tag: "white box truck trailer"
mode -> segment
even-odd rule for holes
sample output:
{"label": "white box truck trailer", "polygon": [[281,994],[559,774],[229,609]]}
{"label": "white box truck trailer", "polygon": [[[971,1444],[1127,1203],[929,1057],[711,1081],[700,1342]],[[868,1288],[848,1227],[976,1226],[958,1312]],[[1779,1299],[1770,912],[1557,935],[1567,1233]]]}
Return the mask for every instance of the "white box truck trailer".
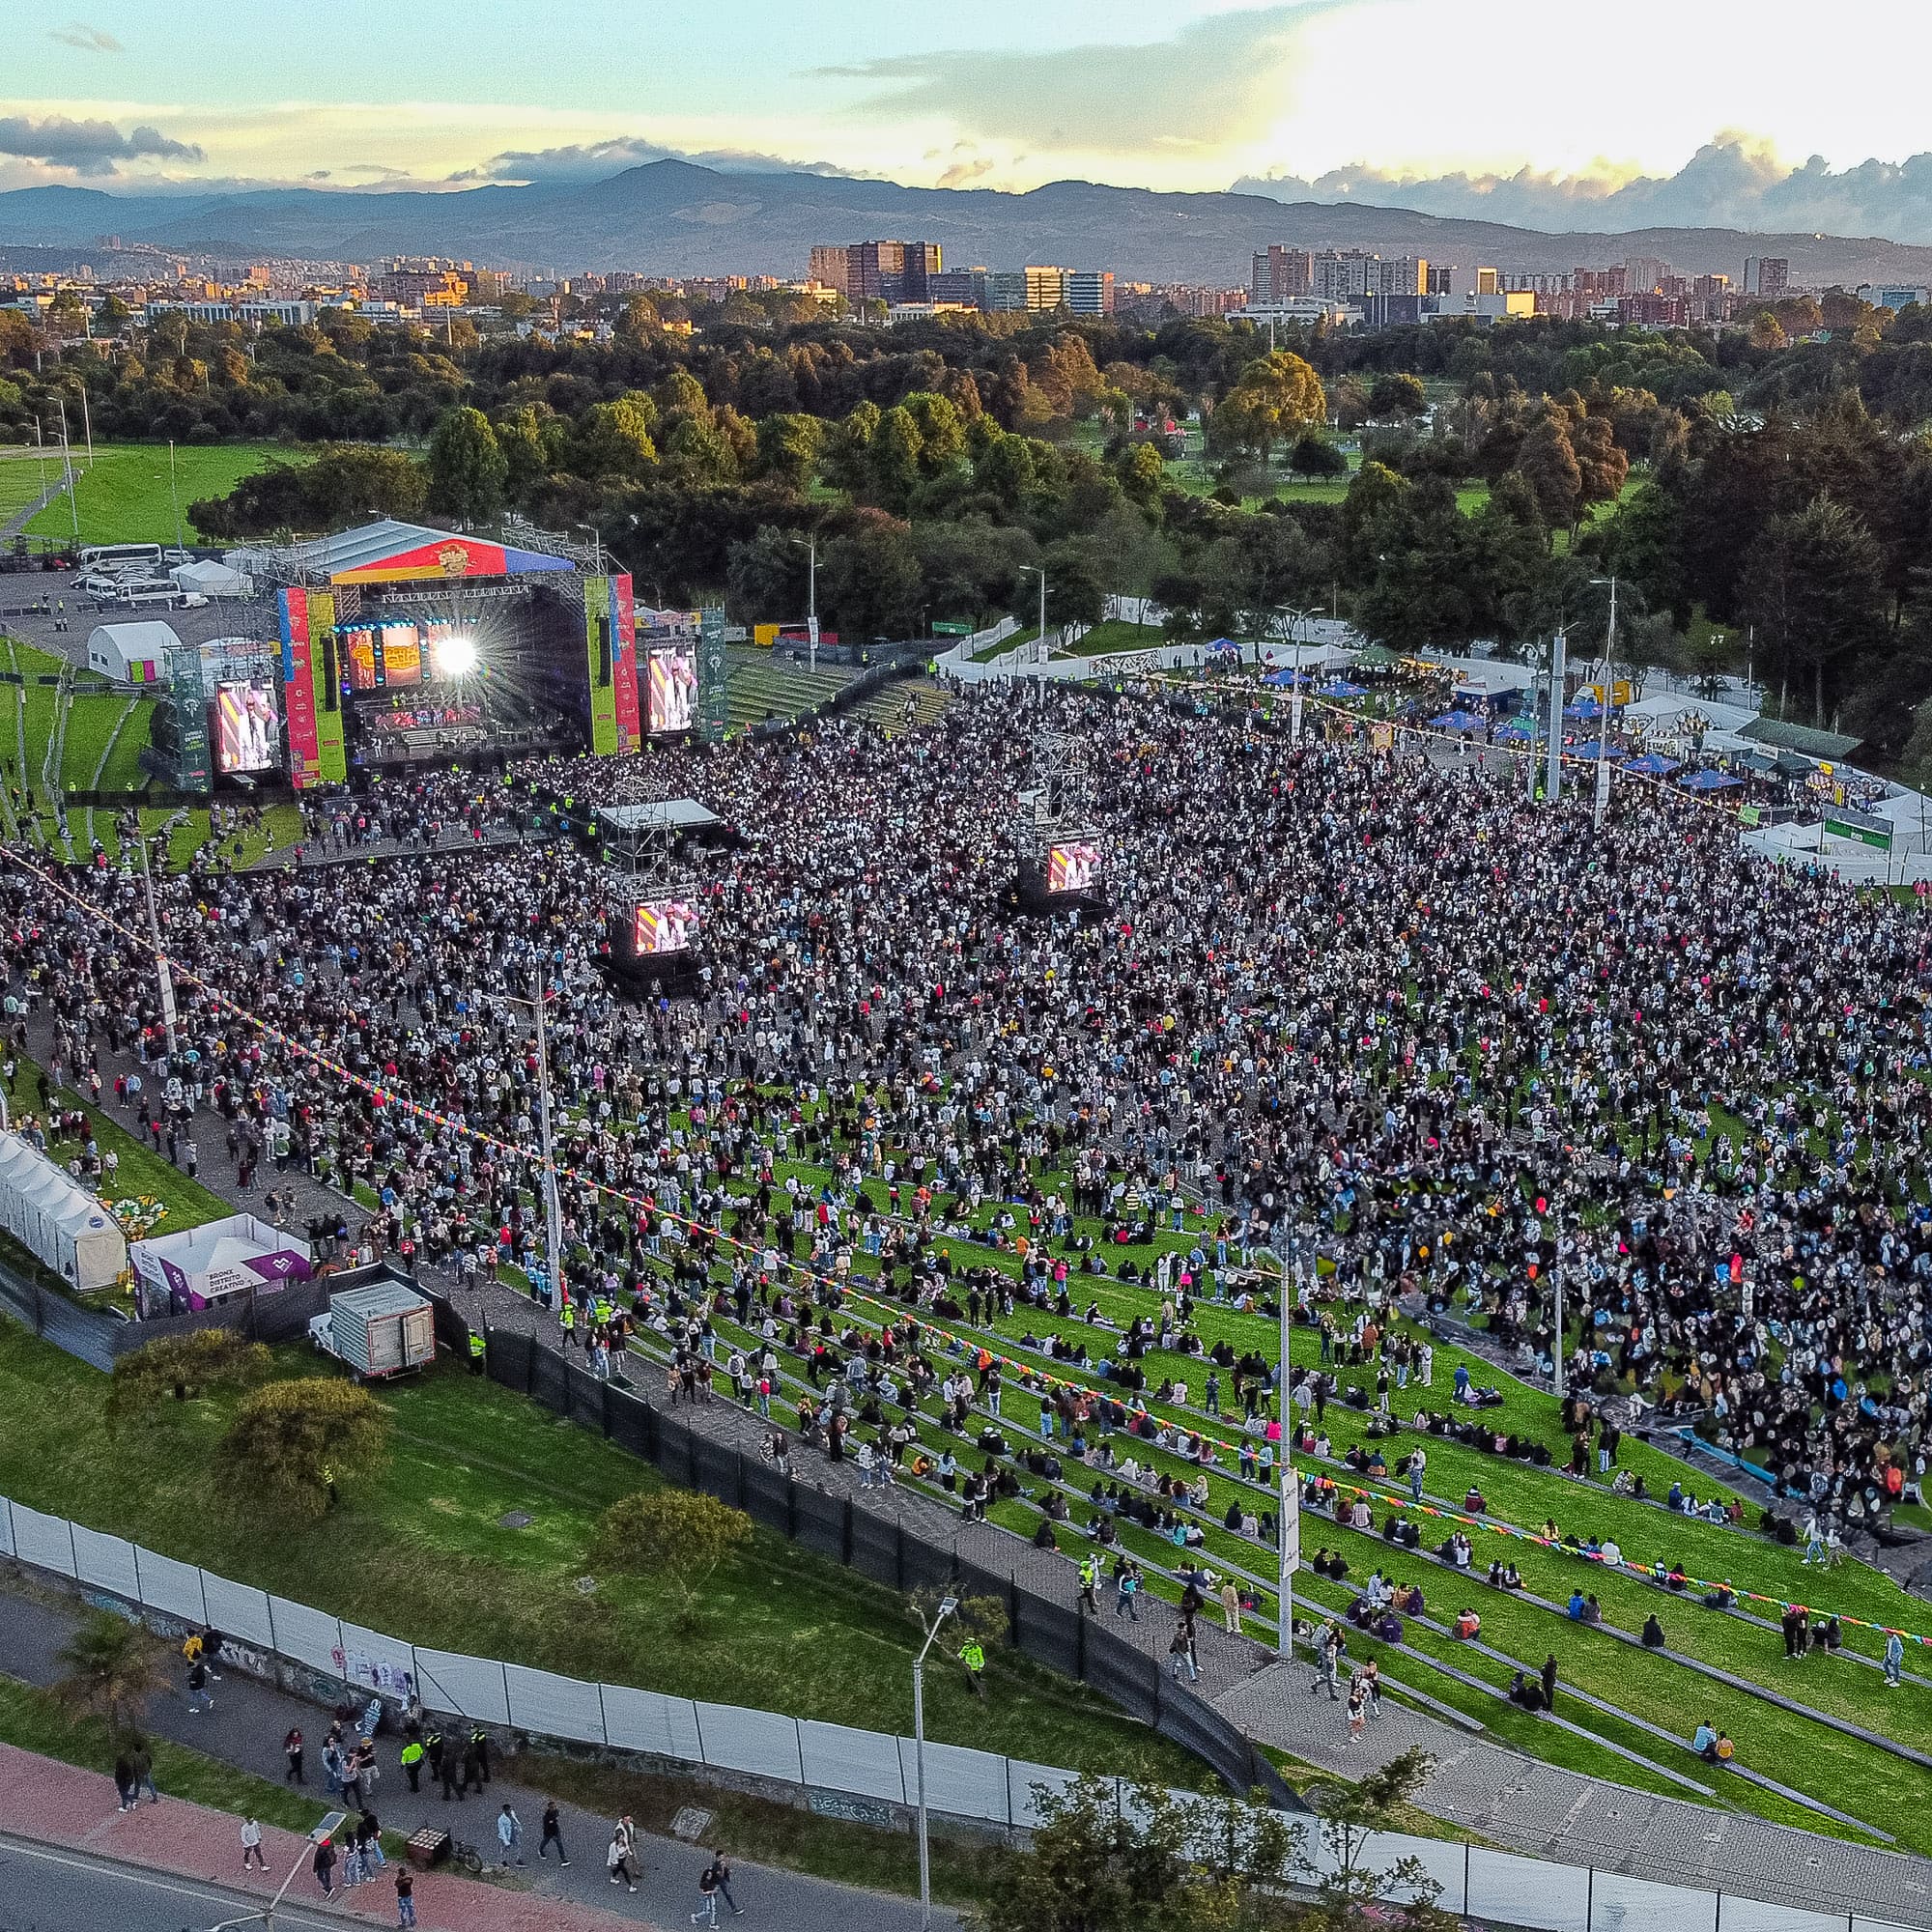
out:
{"label": "white box truck trailer", "polygon": [[386,1282],[347,1290],[330,1297],[328,1311],[312,1318],[308,1330],[316,1348],[343,1362],[356,1379],[380,1378],[412,1371],[433,1364],[435,1353],[434,1310],[423,1295],[398,1283]]}

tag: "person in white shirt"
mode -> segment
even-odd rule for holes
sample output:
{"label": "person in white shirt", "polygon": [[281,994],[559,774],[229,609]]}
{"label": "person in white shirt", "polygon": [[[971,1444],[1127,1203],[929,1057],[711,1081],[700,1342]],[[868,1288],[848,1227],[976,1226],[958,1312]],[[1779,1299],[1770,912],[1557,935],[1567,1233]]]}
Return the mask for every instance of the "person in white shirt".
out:
{"label": "person in white shirt", "polygon": [[244,1817],[241,1827],[241,1841],[243,1852],[242,1871],[250,1869],[251,1861],[262,1870],[267,1871],[267,1861],[263,1847],[263,1833],[261,1824],[250,1814]]}

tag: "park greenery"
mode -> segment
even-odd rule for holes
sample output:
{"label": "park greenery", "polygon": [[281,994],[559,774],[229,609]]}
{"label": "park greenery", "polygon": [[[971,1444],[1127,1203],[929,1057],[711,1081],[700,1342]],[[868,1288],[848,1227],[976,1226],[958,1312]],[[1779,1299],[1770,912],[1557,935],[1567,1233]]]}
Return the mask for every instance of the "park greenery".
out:
{"label": "park greenery", "polygon": [[1932,586],[1920,562],[1932,510],[1932,313],[1880,311],[1838,294],[1785,298],[1724,332],[1625,330],[1555,320],[1353,332],[1291,328],[1276,351],[1239,321],[1074,321],[1065,315],[938,318],[887,330],[749,299],[695,311],[638,296],[608,306],[609,339],[383,327],[334,310],[308,327],[246,331],[172,317],[124,342],[47,345],[17,316],[0,321],[0,437],[27,438],[41,413],[84,389],[99,436],[283,443],[289,454],[189,511],[214,540],[328,529],[379,514],[486,524],[511,510],[552,528],[589,524],[658,606],[724,595],[742,622],[802,616],[810,537],[824,621],[850,635],[920,636],[930,623],[1022,612],[1044,567],[1050,624],[1094,622],[1109,591],[1153,595],[1176,638],[1263,632],[1288,611],[1335,609],[1394,649],[1452,648],[1484,639],[1528,653],[1561,625],[1586,642],[1605,634],[1604,576],[1621,579],[1618,657],[1703,675],[1752,665],[1786,716],[1841,727],[1912,765],[1932,764],[1932,711],[1915,740],[1915,714],[1932,693]]}
{"label": "park greenery", "polygon": [[182,1405],[210,1395],[247,1388],[266,1379],[273,1363],[269,1350],[233,1329],[217,1327],[162,1337],[120,1356],[114,1364],[105,1412],[111,1430],[132,1421],[146,1421],[165,1412],[170,1405]]}
{"label": "park greenery", "polygon": [[611,1505],[600,1518],[591,1552],[593,1561],[608,1568],[667,1578],[680,1600],[676,1625],[685,1632],[697,1627],[700,1593],[721,1563],[749,1544],[753,1527],[748,1515],[702,1492],[662,1488],[635,1492]]}
{"label": "park greenery", "polygon": [[344,1487],[375,1474],[384,1460],[389,1421],[387,1413],[366,1388],[346,1381],[301,1378],[270,1382],[242,1398],[221,1446],[221,1457],[236,1483],[261,1488],[280,1508],[302,1520],[320,1517],[337,1506]]}

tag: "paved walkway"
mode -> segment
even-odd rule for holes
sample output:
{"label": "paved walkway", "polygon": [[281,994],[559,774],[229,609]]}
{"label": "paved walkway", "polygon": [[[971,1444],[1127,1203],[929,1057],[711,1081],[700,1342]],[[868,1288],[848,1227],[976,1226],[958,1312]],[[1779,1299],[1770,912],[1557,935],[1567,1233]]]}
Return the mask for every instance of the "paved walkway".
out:
{"label": "paved walkway", "polygon": [[[269,1868],[242,1873],[237,1818],[169,1797],[122,1813],[111,1777],[0,1744],[0,1832],[155,1872],[221,1885],[261,1903],[270,1899],[292,1867],[302,1867],[287,1897],[306,1915],[325,1909],[350,1922],[396,1924],[398,1900],[389,1873],[352,1890],[339,1886],[327,1906],[308,1863],[313,1850],[306,1838],[275,1827],[264,1827],[263,1843]],[[418,1923],[427,1932],[628,1932],[638,1920],[440,1872],[418,1874],[414,1893]]]}
{"label": "paved walkway", "polygon": [[[467,1932],[589,1932],[589,1928],[685,1923],[697,1903],[696,1881],[711,1848],[640,1833],[641,1884],[635,1896],[610,1887],[604,1861],[613,1820],[561,1804],[560,1832],[573,1861],[567,1871],[536,1856],[546,1798],[514,1779],[515,1758],[493,1757],[494,1777],[486,1793],[447,1804],[429,1787],[411,1795],[397,1760],[398,1739],[378,1740],[380,1779],[372,1801],[385,1831],[408,1834],[425,1823],[442,1825],[496,1859],[496,1818],[506,1801],[523,1820],[526,1866],[499,1888],[438,1871],[418,1884],[418,1911],[424,1926],[447,1926]],[[166,1870],[226,1880],[240,1863],[236,1820],[173,1800],[120,1817],[111,1779],[0,1747],[0,1828],[146,1863],[153,1853]],[[309,1789],[324,1804],[318,1752],[328,1719],[319,1708],[231,1668],[213,1689],[213,1711],[192,1717],[174,1696],[156,1700],[141,1719],[149,1731],[280,1784],[285,1776],[281,1739],[295,1725],[309,1739]],[[917,1932],[918,1903],[734,1859],[733,1891],[749,1925],[829,1932]],[[79,1607],[0,1589],[0,1655],[8,1674],[43,1687],[58,1678],[57,1652],[77,1621]],[[340,1896],[394,1922],[394,1891],[385,1880]],[[270,1852],[271,1873],[285,1874],[299,1840],[285,1832]],[[291,1890],[311,1904],[319,1893],[311,1877]],[[955,1929],[954,1914],[935,1908],[934,1924]],[[455,1902],[439,1918],[429,1908],[448,1894]],[[169,1849],[193,1854],[186,1864],[167,1861]]]}
{"label": "paved walkway", "polygon": [[[1390,1700],[1366,1742],[1348,1747],[1338,1706],[1306,1694],[1309,1669],[1277,1662],[1273,1653],[1251,1639],[1230,1637],[1205,1619],[1200,1629],[1201,1692],[1256,1740],[1344,1776],[1415,1743],[1436,1758],[1436,1771],[1417,1800],[1422,1808],[1503,1847],[1664,1883],[1715,1888],[1832,1913],[1858,1908],[1890,1920],[1932,1928],[1932,1860],[1861,1847],[1840,1839],[1563,1771]],[[902,1489],[859,1492],[856,1467],[802,1455],[796,1467],[822,1488],[853,1494],[861,1508],[901,1520],[968,1561],[1070,1605],[1076,1589],[1072,1563],[988,1524],[969,1525],[931,1496]],[[202,1183],[253,1209],[270,1187],[297,1189],[296,1224],[313,1214],[345,1212],[354,1227],[362,1211],[295,1170],[281,1178],[265,1162],[251,1199],[242,1196],[216,1132],[203,1134]],[[451,1275],[432,1274],[471,1321],[555,1339],[556,1324],[525,1294],[494,1280],[472,1291],[458,1291]],[[755,1456],[762,1424],[732,1403],[719,1401],[679,1413],[691,1425]],[[1173,1624],[1163,1605],[1152,1605],[1138,1626],[1109,1618],[1109,1628],[1163,1658]],[[134,1065],[101,1053],[99,1065],[110,1094],[114,1073]],[[30,1046],[44,1061],[48,1028],[30,1027]],[[1406,1672],[1426,1692],[1431,1672]]]}

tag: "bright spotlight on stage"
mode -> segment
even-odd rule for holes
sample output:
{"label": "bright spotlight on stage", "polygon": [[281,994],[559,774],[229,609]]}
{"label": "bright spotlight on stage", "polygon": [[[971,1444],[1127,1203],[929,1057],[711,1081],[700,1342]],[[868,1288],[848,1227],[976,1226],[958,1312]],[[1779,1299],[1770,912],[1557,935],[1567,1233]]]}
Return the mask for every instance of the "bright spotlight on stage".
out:
{"label": "bright spotlight on stage", "polygon": [[442,639],[433,649],[440,674],[452,678],[466,677],[476,669],[479,660],[478,648],[474,636],[459,634]]}

